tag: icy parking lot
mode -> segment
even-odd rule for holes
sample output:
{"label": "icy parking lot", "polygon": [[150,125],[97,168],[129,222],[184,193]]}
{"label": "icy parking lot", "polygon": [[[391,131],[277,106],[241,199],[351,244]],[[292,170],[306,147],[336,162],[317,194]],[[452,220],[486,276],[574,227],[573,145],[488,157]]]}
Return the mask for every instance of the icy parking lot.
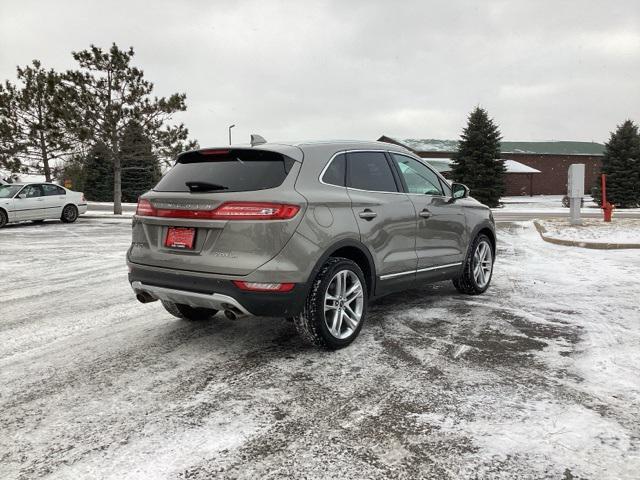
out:
{"label": "icy parking lot", "polygon": [[210,323],[188,323],[173,318],[157,303],[137,304],[127,283],[124,259],[131,229],[127,221],[81,219],[77,224],[11,225],[0,232],[0,479],[69,478],[73,479],[346,478],[638,479],[640,468],[640,256],[637,250],[599,251],[553,245],[542,241],[530,221],[500,227],[498,260],[492,287],[484,296],[460,296],[448,282],[389,297],[375,304],[360,337],[351,347],[337,352],[321,352],[302,345],[289,322],[278,319],[246,319],[234,322],[217,315]]}

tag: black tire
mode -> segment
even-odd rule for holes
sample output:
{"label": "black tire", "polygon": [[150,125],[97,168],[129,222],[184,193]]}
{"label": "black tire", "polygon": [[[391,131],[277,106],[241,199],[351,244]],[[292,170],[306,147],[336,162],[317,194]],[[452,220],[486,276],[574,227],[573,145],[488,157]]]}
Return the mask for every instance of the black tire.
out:
{"label": "black tire", "polygon": [[0,228],[4,227],[8,222],[8,216],[6,212],[4,210],[0,209]]}
{"label": "black tire", "polygon": [[60,218],[63,223],[72,223],[76,221],[79,215],[77,207],[74,205],[69,204],[64,207]]}
{"label": "black tire", "polygon": [[[452,280],[454,287],[461,293],[472,295],[477,295],[486,291],[491,283],[495,254],[491,240],[485,234],[480,234],[473,241],[469,249],[462,268],[462,272],[460,276]],[[489,276],[485,284],[480,284],[474,274],[474,255],[482,243],[488,246],[491,253],[491,270]]]}
{"label": "black tire", "polygon": [[207,320],[214,316],[217,312],[215,309],[197,308],[182,304],[178,304],[162,300],[161,302],[164,308],[172,315],[181,319],[193,321],[200,321]]}
{"label": "black tire", "polygon": [[[297,331],[306,343],[331,350],[343,348],[353,342],[358,335],[366,319],[368,299],[367,285],[362,271],[356,263],[346,258],[331,257],[322,267],[313,282],[307,297],[303,311],[293,319]],[[357,325],[349,335],[343,338],[339,338],[332,334],[325,318],[325,297],[330,285],[338,273],[346,270],[357,276],[362,290],[362,301],[360,317]],[[340,305],[344,304],[341,300]]]}

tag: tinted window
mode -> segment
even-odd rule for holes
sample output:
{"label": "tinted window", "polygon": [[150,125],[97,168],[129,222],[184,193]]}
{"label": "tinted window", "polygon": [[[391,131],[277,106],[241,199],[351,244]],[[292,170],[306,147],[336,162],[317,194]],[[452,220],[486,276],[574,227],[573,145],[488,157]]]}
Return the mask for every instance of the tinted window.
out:
{"label": "tinted window", "polygon": [[346,164],[346,159],[345,154],[340,154],[333,159],[331,163],[327,168],[322,178],[322,182],[329,184],[339,186],[345,186]]}
{"label": "tinted window", "polygon": [[278,153],[260,150],[204,150],[197,152],[191,152],[180,156],[174,167],[159,181],[154,190],[168,192],[211,192],[215,191],[226,192],[252,191],[273,188],[282,184],[293,164],[293,160]]}
{"label": "tinted window", "polygon": [[30,185],[25,187],[25,189],[20,193],[23,194],[28,198],[40,197],[44,195],[43,194],[42,187],[39,185]]}
{"label": "tinted window", "polygon": [[443,193],[439,178],[434,172],[420,162],[412,158],[402,155],[392,153],[391,156],[398,167],[407,187],[407,192],[411,193],[433,195],[443,195]]}
{"label": "tinted window", "polygon": [[390,167],[387,161],[385,154],[381,152],[356,152],[348,154],[348,186],[364,190],[391,192],[398,192],[397,187]]}
{"label": "tinted window", "polygon": [[64,195],[66,194],[66,191],[60,187],[55,185],[45,184],[41,186],[43,187],[45,196]]}

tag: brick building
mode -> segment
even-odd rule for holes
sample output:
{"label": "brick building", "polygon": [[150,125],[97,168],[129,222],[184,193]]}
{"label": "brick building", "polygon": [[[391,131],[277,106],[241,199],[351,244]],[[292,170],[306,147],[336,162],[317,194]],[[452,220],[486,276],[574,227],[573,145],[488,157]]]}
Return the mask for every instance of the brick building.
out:
{"label": "brick building", "polygon": [[[533,168],[541,172],[536,174],[511,172],[506,174],[506,195],[564,195],[567,191],[567,177],[569,165],[576,163],[585,163],[585,193],[589,192],[596,182],[600,171],[602,153],[604,146],[600,144],[587,142],[503,142],[502,158],[512,160]],[[438,147],[446,149],[437,151],[429,148],[429,141],[399,141],[383,135],[379,140],[404,146],[426,160],[431,159],[450,159],[454,152],[455,142],[438,141]]]}

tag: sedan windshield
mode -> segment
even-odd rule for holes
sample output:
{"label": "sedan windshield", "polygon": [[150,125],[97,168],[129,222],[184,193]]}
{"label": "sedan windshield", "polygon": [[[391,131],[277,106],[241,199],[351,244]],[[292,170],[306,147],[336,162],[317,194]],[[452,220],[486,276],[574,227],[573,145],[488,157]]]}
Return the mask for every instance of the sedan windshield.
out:
{"label": "sedan windshield", "polygon": [[0,185],[0,198],[12,198],[18,191],[22,189],[23,185]]}

